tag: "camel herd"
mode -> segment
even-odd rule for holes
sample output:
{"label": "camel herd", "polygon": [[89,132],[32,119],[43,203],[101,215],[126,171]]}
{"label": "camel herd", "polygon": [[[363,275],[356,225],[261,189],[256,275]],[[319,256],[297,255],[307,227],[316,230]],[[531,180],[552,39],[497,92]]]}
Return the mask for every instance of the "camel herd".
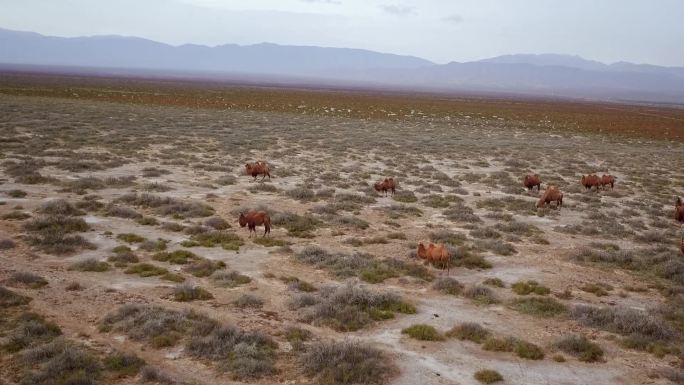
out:
{"label": "camel herd", "polygon": [[[416,255],[431,265],[445,267],[449,275],[449,262],[451,258],[448,247],[444,244],[438,244],[428,243],[427,248],[421,241],[417,248]],[[256,226],[264,226],[264,236],[270,233],[271,225],[268,213],[260,211],[241,212],[238,221],[241,227],[248,226],[251,238],[253,232],[256,235]],[[607,185],[613,190],[617,178],[611,175],[601,175],[591,174],[581,176],[580,183],[587,191],[595,186],[597,192],[602,188],[607,189]],[[563,193],[556,185],[548,185],[536,205],[538,209],[555,202],[557,208],[561,209],[563,202]],[[247,163],[245,167],[247,175],[251,175],[256,180],[257,175],[263,175],[262,180],[267,176],[271,179],[270,172],[271,167],[265,161],[258,161],[254,163]],[[373,184],[373,188],[378,192],[382,192],[387,196],[389,191],[394,196],[398,184],[394,178],[386,178]],[[523,180],[523,185],[531,192],[535,186],[539,192],[541,191],[542,178],[536,174],[527,174]],[[675,204],[675,219],[684,224],[684,203],[678,197]],[[681,240],[681,249],[684,254],[684,234]]]}

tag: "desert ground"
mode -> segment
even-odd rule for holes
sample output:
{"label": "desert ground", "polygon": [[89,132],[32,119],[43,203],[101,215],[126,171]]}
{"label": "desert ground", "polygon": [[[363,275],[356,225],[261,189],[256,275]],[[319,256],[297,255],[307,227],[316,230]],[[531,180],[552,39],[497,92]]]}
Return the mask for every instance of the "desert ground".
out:
{"label": "desert ground", "polygon": [[[684,228],[673,218],[675,198],[684,195],[684,109],[533,100],[519,101],[418,96],[364,95],[345,92],[216,87],[176,83],[7,75],[0,86],[0,384],[228,384],[232,383],[281,384],[684,384],[684,255],[680,249]],[[424,263],[415,253],[419,242],[445,243],[450,251],[450,270]],[[268,238],[259,225],[255,237],[237,223],[240,212],[266,210],[273,226]],[[617,176],[614,188],[584,190],[579,177],[593,173]],[[563,207],[534,207],[548,185],[556,185],[564,192]],[[244,164],[260,160],[270,163],[272,178],[246,176]],[[399,181],[395,196],[375,191],[372,184],[389,176]],[[523,188],[522,178],[531,172],[542,176],[542,192]]]}

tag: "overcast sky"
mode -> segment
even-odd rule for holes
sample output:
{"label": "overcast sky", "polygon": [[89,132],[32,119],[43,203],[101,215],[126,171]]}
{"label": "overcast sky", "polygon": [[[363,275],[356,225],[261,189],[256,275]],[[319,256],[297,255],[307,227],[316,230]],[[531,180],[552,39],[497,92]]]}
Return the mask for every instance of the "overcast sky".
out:
{"label": "overcast sky", "polygon": [[189,43],[216,45],[227,43],[248,44],[267,42],[286,44],[362,48],[385,52],[419,56],[440,63],[475,60],[509,53],[553,53],[576,54],[603,62],[626,61],[664,65],[684,66],[684,1],[680,0],[343,0],[0,0],[0,27],[59,36],[75,36],[112,34],[142,37],[175,45]]}

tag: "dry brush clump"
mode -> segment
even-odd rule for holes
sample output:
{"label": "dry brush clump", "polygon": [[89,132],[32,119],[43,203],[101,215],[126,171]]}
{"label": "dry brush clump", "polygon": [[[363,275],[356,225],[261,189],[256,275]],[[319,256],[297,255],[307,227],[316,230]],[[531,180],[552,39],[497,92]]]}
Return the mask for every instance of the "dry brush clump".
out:
{"label": "dry brush clump", "polygon": [[460,340],[468,340],[479,344],[483,342],[490,336],[491,332],[487,329],[483,327],[479,324],[474,322],[467,322],[456,325],[448,331],[447,330],[446,336],[452,338],[456,338]]}
{"label": "dry brush clump", "polygon": [[584,305],[577,305],[572,308],[569,316],[584,325],[601,329],[627,336],[632,335],[642,335],[654,341],[666,341],[671,339],[680,337],[679,333],[656,315],[652,313],[648,313],[625,307],[603,308]]}
{"label": "dry brush clump", "polygon": [[423,280],[428,281],[432,280],[432,274],[423,266],[393,258],[379,259],[368,254],[356,253],[352,254],[338,253],[330,253],[323,249],[317,246],[307,246],[299,252],[294,255],[295,260],[301,263],[312,265],[317,268],[325,269],[329,271],[339,278],[346,278],[356,276],[369,283],[379,283],[389,278],[398,277],[404,275],[411,276]]}
{"label": "dry brush clump", "polygon": [[568,335],[558,339],[554,344],[554,347],[566,353],[576,357],[581,361],[586,362],[596,362],[601,360],[603,356],[603,351],[599,345],[588,340],[585,336],[577,335]]}
{"label": "dry brush clump", "polygon": [[389,357],[382,351],[367,344],[356,341],[346,341],[340,342],[331,341],[327,342],[319,342],[307,347],[303,354],[299,357],[299,361],[305,375],[324,385],[365,384],[381,384],[386,382],[396,370]]}
{"label": "dry brush clump", "polygon": [[276,343],[268,336],[260,332],[251,332],[232,326],[222,324],[204,315],[191,311],[177,311],[156,306],[142,305],[124,305],[104,318],[101,323],[101,330],[106,331],[112,330],[123,333],[135,340],[145,342],[156,348],[160,348],[177,345],[182,342],[185,344],[185,352],[193,357],[206,359],[216,362],[219,369],[229,371],[232,377],[239,380],[262,377],[274,373]]}
{"label": "dry brush clump", "polygon": [[300,312],[302,321],[327,326],[339,331],[354,331],[362,328],[376,321],[393,318],[395,312],[411,314],[416,312],[415,306],[402,301],[398,295],[388,292],[376,292],[350,283],[340,287],[330,286],[321,288],[317,295],[306,293],[295,295],[291,304],[291,308],[301,308]]}
{"label": "dry brush clump", "polygon": [[80,232],[85,232],[90,229],[89,225],[81,218],[58,215],[49,215],[30,220],[24,224],[24,228],[30,234],[25,238],[29,244],[44,252],[52,254],[68,254],[83,248],[90,249],[95,249],[94,245],[81,236],[73,233]]}
{"label": "dry brush clump", "polygon": [[179,218],[207,217],[214,214],[214,209],[210,206],[200,202],[194,201],[183,201],[169,197],[163,197],[145,193],[140,194],[132,193],[128,193],[117,200],[130,205],[153,209],[157,214],[165,216],[171,216]]}
{"label": "dry brush clump", "polygon": [[29,272],[16,272],[9,277],[5,282],[10,285],[20,286],[29,287],[27,288],[37,289],[47,285],[49,282],[42,277],[33,273]]}
{"label": "dry brush clump", "polygon": [[13,291],[2,286],[0,286],[0,308],[7,308],[11,307],[24,305],[30,302],[32,299],[16,293]]}

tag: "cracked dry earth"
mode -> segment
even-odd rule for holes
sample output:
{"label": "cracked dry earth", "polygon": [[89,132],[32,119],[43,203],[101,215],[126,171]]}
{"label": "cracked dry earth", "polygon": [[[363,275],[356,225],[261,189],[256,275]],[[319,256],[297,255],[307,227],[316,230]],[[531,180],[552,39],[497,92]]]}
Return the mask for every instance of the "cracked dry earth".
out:
{"label": "cracked dry earth", "polygon": [[[21,313],[31,311],[60,326],[62,337],[103,363],[95,383],[127,384],[145,380],[143,374],[117,375],[104,360],[113,351],[134,354],[178,383],[340,383],[307,372],[303,361],[309,345],[329,341],[357,340],[376,348],[391,364],[391,372],[365,379],[365,383],[420,384],[477,384],[474,373],[485,368],[497,371],[505,384],[682,384],[684,259],[678,247],[683,231],[671,216],[675,197],[684,193],[684,146],[678,143],[565,132],[549,127],[532,127],[485,116],[475,119],[460,115],[448,120],[423,117],[397,122],[370,121],[288,113],[202,110],[31,97],[0,96],[0,241],[0,285],[32,301],[2,308],[0,327],[0,384],[45,383],[32,377],[41,366],[27,363],[26,352],[41,341],[15,349],[7,348]],[[126,304],[156,305],[169,310],[193,310],[220,323],[262,333],[272,340],[269,368],[240,376],[227,362],[235,361],[238,351],[219,358],[192,354],[185,335],[165,345],[134,334],[118,324],[108,328],[105,319]],[[371,319],[355,327],[309,315],[315,304],[294,304],[345,285],[394,294],[416,309]],[[523,358],[514,351],[486,350],[483,344],[446,336],[447,330],[466,321],[479,324],[496,337],[512,337],[534,344],[544,353],[541,359]],[[83,237],[67,250],[55,249],[30,224],[56,214],[48,208],[60,205],[76,209],[66,217],[85,222],[87,230],[73,233]],[[447,272],[421,263],[412,253],[419,242],[448,242],[454,258],[449,276],[461,285],[454,295],[438,289]],[[545,184],[557,184],[565,194],[563,209],[534,207],[540,193],[523,189],[521,181],[526,173],[539,173]],[[274,225],[267,244],[237,225],[237,214],[248,207],[269,211]],[[597,362],[585,362],[557,345],[559,338],[573,334],[585,336],[604,352]],[[155,255],[185,249],[217,270],[195,276],[186,263],[172,263]],[[583,317],[576,309],[584,306],[630,312],[630,321],[603,322]],[[586,192],[579,184],[580,175],[591,173],[617,175],[615,189]],[[179,280],[208,290],[212,298],[179,302],[174,295]],[[266,160],[273,166],[272,179],[254,181],[243,173],[245,162]],[[401,331],[415,323],[433,326],[443,338],[435,341],[413,339]],[[400,181],[396,196],[385,197],[371,189],[372,183],[389,175]],[[556,306],[550,314],[517,306],[528,298],[543,298]],[[511,285],[532,280],[549,290],[535,294],[518,295]],[[229,244],[188,243],[214,231],[232,235]],[[233,271],[250,278],[232,286],[220,285],[214,276]],[[119,263],[112,259],[118,246],[128,246],[139,262]],[[287,334],[288,327],[302,328],[312,335],[298,348]],[[140,263],[152,264],[166,272],[144,277],[129,270]],[[106,271],[79,271],[78,261],[107,262]],[[16,277],[18,272],[40,276],[48,283],[36,288]],[[294,277],[318,290],[306,293],[284,277]],[[144,203],[143,197],[172,198],[167,206]],[[206,219],[222,217],[229,226],[215,231]],[[324,253],[323,262],[314,263],[302,256],[315,250]],[[134,234],[145,239],[132,240],[120,234]],[[339,263],[325,263],[336,256],[344,256]],[[625,342],[641,335],[640,345]],[[256,303],[241,307],[245,297]]]}

